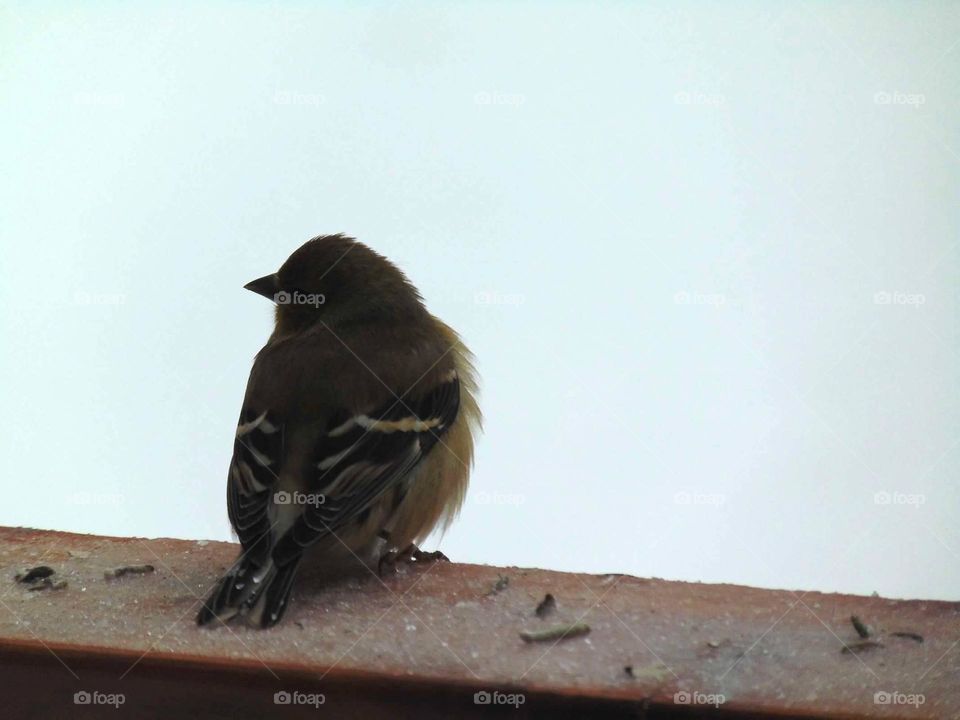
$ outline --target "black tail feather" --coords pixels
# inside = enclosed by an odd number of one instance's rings
[[[266,629],[279,622],[285,612],[299,563],[299,557],[281,568],[276,566],[268,559],[265,565],[253,561],[248,558],[241,558],[219,582],[202,607],[196,619],[198,625],[206,625],[216,619],[224,622],[239,614],[244,615],[250,614],[254,623]]]
[[[197,617],[197,624],[205,625],[218,618],[222,621],[228,620],[237,614],[243,611],[245,601],[256,588],[252,578],[261,571],[261,566],[247,558],[241,558],[237,562],[218,583],[202,607]]]
[[[261,591],[262,595],[258,598],[253,600],[251,604],[256,604],[255,621],[263,628],[270,628],[281,620],[288,606],[293,584],[299,564],[299,558],[285,566],[275,568],[269,579]]]

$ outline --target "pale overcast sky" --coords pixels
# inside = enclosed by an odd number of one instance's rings
[[[313,235],[344,231],[395,260],[421,289],[431,310],[459,330],[478,357],[486,425],[466,506],[440,546],[453,560],[768,586],[949,599],[960,597],[960,341],[958,320],[960,147],[960,7],[950,3],[782,3],[522,4],[328,5],[201,2],[150,8],[135,4],[6,4],[0,12],[0,103],[3,375],[0,466],[7,488],[0,523],[105,534],[229,539],[224,490],[234,428],[251,360],[270,332],[271,307],[242,284],[277,268],[290,252]]]

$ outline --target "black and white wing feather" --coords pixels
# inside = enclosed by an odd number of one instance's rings
[[[216,618],[227,620],[242,609],[259,571],[268,565],[272,545],[270,509],[284,455],[284,427],[266,412],[244,407],[237,427],[227,486],[227,502],[229,518],[242,546],[241,556],[220,583],[201,609],[197,619],[199,624],[205,624]]]
[[[376,412],[351,416],[338,415],[316,445],[311,469],[316,475],[310,485],[315,492],[324,494],[324,502],[309,505],[273,549],[273,560],[280,567],[296,561],[307,547],[335,534],[362,515],[381,497],[404,480],[440,440],[456,419],[460,401],[460,385],[456,372],[452,372],[440,383],[420,396],[390,400]]]
[[[274,490],[283,460],[284,444],[284,427],[271,418],[268,411],[259,412],[245,408],[242,412],[236,435],[228,485],[228,514],[245,553],[250,553],[261,543],[265,548],[269,540],[270,523],[268,512],[271,494]]]
[[[272,522],[278,480],[285,457],[285,426],[268,412],[245,408],[239,424],[228,486],[228,514],[245,551],[202,608],[197,622],[204,624],[215,618],[225,620],[238,613],[250,613],[265,628],[278,622],[286,607],[296,571],[305,549],[319,542],[336,539],[338,533],[364,515],[384,494],[402,485],[419,462],[430,452],[455,421],[460,407],[460,381],[453,370],[441,382],[417,396],[390,399],[374,412],[352,415],[345,411],[333,413],[331,422],[314,447],[302,486],[312,495],[323,495],[323,503],[304,503],[290,526],[277,538]]]

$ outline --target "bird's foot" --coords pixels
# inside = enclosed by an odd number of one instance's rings
[[[417,562],[428,562],[445,561],[449,562],[449,558],[445,554],[438,550],[430,552],[423,551],[414,545],[411,545],[412,551],[412,558]]]
[[[398,561],[406,564],[428,562],[445,561],[449,561],[449,558],[439,551],[427,552],[421,550],[414,544],[412,543],[400,551],[393,549],[381,555],[378,565],[378,575],[383,576],[385,572],[395,572]]]

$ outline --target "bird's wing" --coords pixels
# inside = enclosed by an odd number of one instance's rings
[[[227,498],[229,518],[244,550],[230,570],[219,581],[201,608],[197,618],[198,624],[205,625],[216,619],[224,621],[240,612],[245,612],[268,584],[273,584],[275,573],[266,578],[272,569],[269,561],[272,544],[270,509],[280,467],[284,458],[284,427],[269,411],[258,409],[249,399],[249,389],[237,428],[227,484]],[[286,593],[296,568],[292,565],[290,570],[280,578],[286,585]]]
[[[284,426],[266,410],[244,407],[237,428],[227,487],[228,514],[245,553],[264,557],[269,551],[271,526],[268,511],[284,453]]]
[[[400,397],[382,391],[379,408],[358,414],[341,389],[329,384],[330,377],[344,377],[344,368],[330,361],[332,354],[303,343],[269,346],[256,358],[236,435],[227,488],[229,516],[244,551],[210,595],[197,618],[200,624],[227,619],[238,613],[248,614],[264,627],[274,624],[283,615],[300,558],[307,547],[338,532],[407,476],[455,422],[460,405],[460,379],[453,370],[433,383],[416,382],[412,391]],[[309,495],[323,494],[323,503],[283,504],[279,478],[301,470],[286,466],[300,460],[305,429],[317,423],[322,427],[305,464],[301,481],[295,484]]]
[[[323,495],[323,502],[306,504],[301,514],[273,547],[272,558],[276,566],[283,567],[296,562],[307,547],[324,538],[333,535],[353,520],[402,479],[425,457],[455,421],[460,406],[460,380],[454,370],[436,384],[413,395],[392,397],[373,412],[362,414],[334,413],[326,431],[315,446],[309,470],[314,476],[307,482],[312,491]]]

